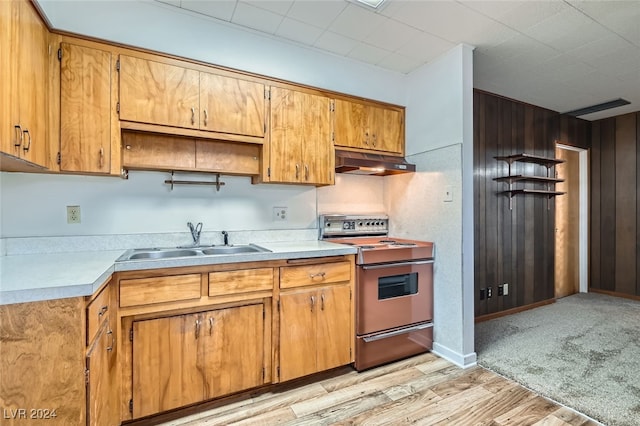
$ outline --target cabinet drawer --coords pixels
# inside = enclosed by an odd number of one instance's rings
[[[208,296],[220,296],[243,292],[264,291],[268,291],[273,289],[273,268],[259,268],[257,269],[251,269],[216,272],[209,273],[209,285]]]
[[[200,299],[201,278],[200,274],[153,277],[124,280],[120,280],[120,307],[126,307],[166,302],[181,301],[196,299]]]
[[[348,262],[338,262],[334,263],[326,263],[313,265],[295,266],[281,268],[280,283],[280,288],[288,288],[312,285],[332,283],[349,281],[351,277],[351,264]]]
[[[104,320],[108,318],[111,309],[110,286],[106,285],[101,291],[97,297],[87,306],[87,345],[91,342],[97,333]]]

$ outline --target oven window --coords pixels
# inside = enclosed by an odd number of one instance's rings
[[[418,272],[413,273],[382,277],[378,278],[378,300],[380,300],[409,295],[416,294],[418,291]]]

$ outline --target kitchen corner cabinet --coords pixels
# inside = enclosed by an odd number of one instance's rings
[[[252,304],[243,306],[212,310],[204,312],[133,322],[132,342],[133,350],[133,398],[132,403],[133,419],[258,386],[264,383],[264,304]]]
[[[112,148],[119,147],[120,134],[113,124],[118,120],[113,115],[112,89],[114,66],[111,52],[106,50],[62,42],[58,54],[60,62],[60,171],[65,172],[80,172],[96,174],[119,174],[120,164],[117,154]]]
[[[351,265],[347,262],[311,265],[281,268],[281,288],[279,308],[280,326],[279,379],[285,381],[348,364],[352,361],[353,331],[353,313],[351,295]]]
[[[291,183],[321,185],[329,185],[334,184],[335,153],[331,139],[332,127],[331,100],[325,96],[295,89],[272,86],[270,90],[270,119],[269,158],[267,176],[267,181],[275,183]]]
[[[228,75],[205,72],[182,66],[176,61],[168,63],[125,55],[120,55],[120,95],[119,116],[121,120],[126,121],[212,132],[219,134],[217,138],[225,140],[224,134],[253,137],[257,143],[259,138],[264,138],[265,128],[265,89],[263,83],[250,80],[245,80]]]
[[[14,158],[20,163],[35,170],[48,167],[49,150],[47,136],[47,90],[49,47],[49,32],[31,3],[25,0],[0,2],[0,46],[2,60],[0,66],[0,86],[2,94],[0,101],[0,151],[11,156],[2,158],[2,170],[13,170],[8,163]]]
[[[400,155],[404,153],[404,111],[399,108],[384,107],[366,103],[342,99],[335,99],[335,122],[334,145],[347,148],[354,148],[377,152],[382,152]]]
[[[522,153],[506,156],[498,156],[494,157],[496,160],[508,162],[508,175],[495,178],[494,180],[500,182],[504,182],[508,184],[508,189],[501,193],[509,197],[509,208],[512,209],[513,205],[513,196],[521,194],[545,195],[549,200],[553,197],[564,194],[565,192],[555,191],[555,183],[563,182],[563,179],[556,178],[551,176],[551,168],[558,164],[563,163],[565,160]],[[544,166],[546,169],[546,176],[527,175],[519,174],[512,174],[512,166],[514,162],[530,163]],[[544,185],[544,189],[534,188],[516,188],[512,185],[517,182],[527,182]],[[548,209],[551,204],[548,203]]]

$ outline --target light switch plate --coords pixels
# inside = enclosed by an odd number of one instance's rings
[[[452,202],[453,200],[453,190],[451,185],[448,185],[444,187],[443,201],[446,202]]]

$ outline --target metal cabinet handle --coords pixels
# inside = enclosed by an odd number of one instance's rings
[[[125,148],[127,150],[131,150],[132,148],[132,146],[130,145],[126,145]]]
[[[195,109],[193,106],[191,109],[191,121],[192,125],[195,125]]]
[[[102,147],[100,147],[99,154],[99,168],[102,169],[104,164],[104,148]]]
[[[208,114],[206,109],[203,110],[204,116],[204,126],[206,127],[208,124]]]
[[[305,180],[309,181],[309,166],[305,164],[304,166],[305,170]]]
[[[111,336],[111,340],[110,345],[106,347],[106,349],[109,353],[110,352],[113,350],[114,344],[114,339],[113,332],[110,328],[106,333],[106,334]]]
[[[101,307],[99,313],[98,311],[98,316],[100,317],[104,315],[108,310],[108,305],[105,305]]]
[[[20,147],[22,145],[24,136],[23,135],[22,129],[20,125],[15,125],[14,128],[15,135],[16,137],[14,142],[14,146],[16,147]]]
[[[28,145],[26,142],[23,146],[23,149],[25,153],[29,151],[31,144],[32,140],[31,135],[28,129],[25,129],[22,133],[28,135]]]
[[[199,338],[201,322],[200,320],[196,320],[195,323],[195,339],[197,339]]]
[[[326,272],[320,272],[313,274],[309,274],[309,276],[312,280],[313,279],[318,277],[324,279],[326,275]]]
[[[311,312],[314,312],[315,303],[316,299],[315,296],[311,296]]]
[[[296,164],[295,167],[295,178],[298,179],[299,177],[299,164]]]
[[[324,311],[325,307],[325,296],[323,292],[321,295],[321,310]]]
[[[209,319],[209,336],[211,336],[212,335],[212,331],[214,323],[214,319],[215,318],[211,317]]]

